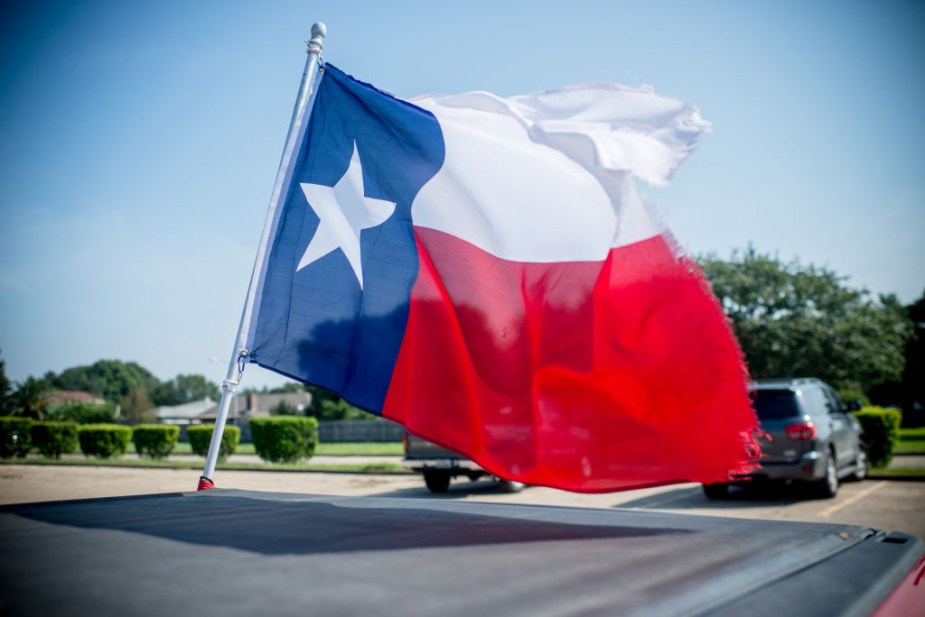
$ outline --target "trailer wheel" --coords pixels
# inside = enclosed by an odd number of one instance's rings
[[[728,494],[729,484],[727,483],[712,483],[710,484],[703,484],[702,487],[704,494],[708,499],[714,500],[718,500],[726,498]]]
[[[511,480],[501,479],[499,482],[499,487],[502,493],[518,493],[522,491],[525,486],[523,483]]]
[[[448,490],[451,478],[449,472],[442,470],[424,470],[423,472],[425,484],[430,491],[434,493],[444,493]]]

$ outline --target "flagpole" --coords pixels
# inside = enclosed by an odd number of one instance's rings
[[[220,451],[221,442],[230,407],[241,378],[247,358],[246,338],[258,285],[261,267],[277,207],[284,196],[283,191],[290,173],[298,135],[306,105],[312,94],[311,90],[318,70],[326,32],[326,25],[320,22],[311,25],[312,38],[307,42],[307,58],[298,95],[291,118],[285,146],[254,266],[226,377],[222,384],[222,392],[205,466],[198,485],[198,491],[215,487],[212,479]]]

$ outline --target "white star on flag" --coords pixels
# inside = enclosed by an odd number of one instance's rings
[[[309,183],[299,183],[308,203],[321,220],[297,267],[298,271],[339,247],[352,267],[362,290],[363,282],[361,259],[360,236],[362,230],[378,226],[390,217],[395,208],[395,203],[365,196],[361,162],[354,142],[352,156],[347,170],[333,187]]]

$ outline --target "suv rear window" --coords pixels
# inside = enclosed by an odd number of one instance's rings
[[[756,390],[752,392],[755,409],[759,420],[772,420],[793,417],[798,415],[798,410],[795,399],[795,393],[789,390]]]

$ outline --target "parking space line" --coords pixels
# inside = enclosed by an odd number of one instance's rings
[[[818,516],[827,517],[836,512],[866,497],[886,485],[886,481],[881,481],[862,490],[841,502],[838,503],[820,512]]]

